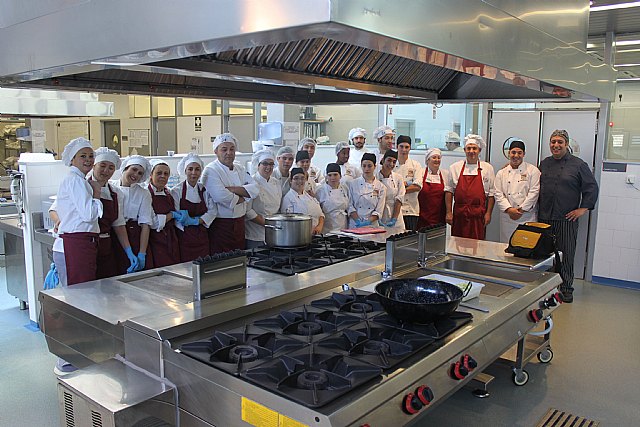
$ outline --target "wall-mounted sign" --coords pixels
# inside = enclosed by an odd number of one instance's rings
[[[149,145],[149,129],[129,129],[129,148],[140,148]]]
[[[198,132],[201,131],[202,131],[202,119],[200,116],[196,116],[195,118],[194,116],[194,130]]]

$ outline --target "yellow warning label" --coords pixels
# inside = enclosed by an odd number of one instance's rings
[[[283,415],[260,404],[243,397],[242,400],[242,420],[251,425],[257,427],[310,427],[307,425],[299,422]]]
[[[279,415],[277,412],[257,403],[243,397],[242,400],[242,420],[251,425],[258,427],[279,427]]]
[[[290,418],[283,415],[280,415],[280,423],[279,427],[308,427],[308,425],[302,423]]]

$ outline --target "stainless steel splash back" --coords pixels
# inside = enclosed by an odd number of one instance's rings
[[[439,100],[533,99],[537,98],[610,99],[613,95],[615,71],[574,46],[582,43],[574,37],[564,42],[537,27],[530,17],[547,14],[548,20],[562,25],[565,19],[581,20],[584,0],[563,0],[554,10],[520,11],[507,1],[476,1],[400,0],[393,2],[378,0],[334,0],[194,1],[187,7],[178,2],[154,0],[123,1],[83,3],[0,30],[0,37],[8,42],[0,45],[0,55],[15,59],[0,64],[0,84],[6,84],[200,96],[311,103],[356,102],[411,102]],[[577,21],[573,35],[581,32]]]

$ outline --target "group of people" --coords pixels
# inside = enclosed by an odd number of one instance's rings
[[[184,180],[170,190],[167,186],[171,171],[168,163],[133,155],[121,160],[115,151],[102,147],[94,151],[89,141],[83,138],[72,140],[65,148],[61,159],[71,170],[60,185],[56,202],[51,211],[59,236],[54,246],[54,261],[63,282],[69,285],[145,269],[161,267],[216,253],[265,245],[265,218],[277,213],[300,213],[310,215],[314,234],[371,226],[413,230],[444,222],[451,224],[453,236],[483,239],[496,202],[500,211],[501,240],[506,242],[518,224],[538,219],[552,225],[564,257],[562,290],[569,300],[572,289],[572,270],[578,218],[596,205],[598,188],[589,167],[581,160],[568,152],[569,137],[565,131],[554,131],[550,144],[552,156],[542,161],[539,169],[523,160],[526,146],[522,140],[514,139],[509,146],[509,164],[495,173],[492,165],[479,159],[486,146],[482,137],[471,134],[463,138],[465,158],[446,168],[441,168],[442,152],[436,148],[426,150],[424,167],[410,157],[411,137],[396,134],[390,126],[381,126],[373,132],[378,146],[370,151],[365,147],[366,131],[360,128],[350,130],[348,140],[335,144],[336,161],[322,166],[313,163],[317,143],[311,138],[303,138],[296,149],[285,145],[275,153],[269,149],[262,149],[252,155],[252,175],[236,161],[238,142],[230,132],[218,135],[212,144],[217,159],[206,165],[196,153],[189,153],[180,160],[177,172]],[[116,169],[121,171],[120,179],[111,180]]]

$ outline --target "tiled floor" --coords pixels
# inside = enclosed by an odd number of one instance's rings
[[[529,383],[522,387],[516,387],[511,381],[511,372],[508,366],[495,364],[488,371],[497,378],[490,385],[491,396],[483,400],[474,397],[464,388],[415,423],[419,426],[534,426],[550,407],[556,408],[601,421],[603,426],[640,426],[640,358],[638,354],[640,347],[640,292],[578,282],[574,304],[561,306],[554,316],[556,326],[552,335],[552,345],[556,357],[547,366],[533,361],[526,368],[530,375]],[[43,335],[23,327],[28,323],[28,313],[17,308],[17,300],[7,294],[4,283],[0,281],[0,426],[59,426],[55,376],[52,371],[56,358],[48,352]]]

